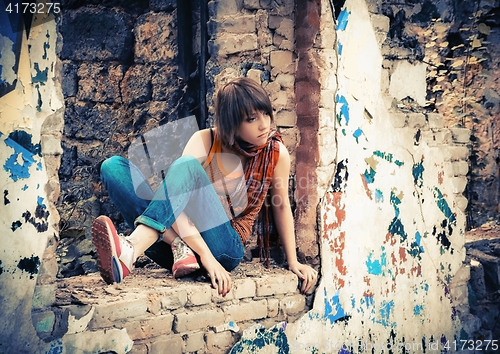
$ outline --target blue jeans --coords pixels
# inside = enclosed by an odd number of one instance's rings
[[[244,251],[240,237],[231,225],[224,209],[209,179],[199,161],[193,157],[185,156],[178,159],[171,165],[165,178],[155,193],[140,170],[128,160],[119,156],[114,156],[101,163],[101,178],[113,203],[121,213],[129,226],[133,228],[138,224],[143,224],[161,232],[170,228],[180,213],[184,211],[191,221],[195,224],[204,240],[214,256],[226,270],[230,271],[238,265],[242,259]],[[145,253],[156,262],[164,267],[171,268],[172,264],[172,253],[170,247],[163,242],[154,243]]]

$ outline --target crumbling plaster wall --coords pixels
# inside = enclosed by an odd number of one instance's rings
[[[59,78],[60,67],[56,54],[57,31],[54,21],[39,14],[33,20],[31,31],[19,31],[20,47],[7,37],[2,36],[1,57],[2,81],[15,85],[12,90],[0,98],[0,158],[2,167],[0,171],[3,197],[0,216],[0,243],[2,247],[0,262],[0,314],[2,320],[0,327],[0,352],[35,352],[38,344],[43,348],[31,319],[32,308],[46,307],[55,300],[55,288],[53,284],[57,271],[56,253],[58,213],[54,206],[59,194],[57,172],[62,151],[60,145],[64,107]],[[17,72],[13,61],[17,55],[18,61]]]

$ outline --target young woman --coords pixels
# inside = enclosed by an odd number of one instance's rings
[[[269,97],[260,85],[248,78],[239,78],[228,83],[218,91],[215,104],[215,128],[198,131],[190,138],[181,157],[173,163],[159,188],[154,193],[138,168],[122,157],[115,156],[103,162],[101,169],[101,176],[111,199],[121,212],[128,224],[134,227],[132,234],[126,238],[118,236],[110,218],[100,215],[94,222],[92,229],[93,242],[97,250],[99,267],[102,277],[109,284],[120,281],[130,273],[138,256],[145,253],[160,264],[172,269],[174,277],[178,278],[204,267],[214,288],[223,296],[231,290],[231,277],[229,272],[242,261],[244,245],[251,236],[253,223],[263,205],[265,197],[270,190],[273,216],[285,253],[289,267],[302,281],[301,292],[307,292],[316,284],[317,272],[309,266],[297,261],[293,218],[288,197],[288,182],[290,167],[290,157],[277,132],[271,129],[273,114]]]

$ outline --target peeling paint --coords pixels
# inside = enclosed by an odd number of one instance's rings
[[[340,111],[337,115],[337,119],[340,125],[341,124],[342,126],[342,119],[346,120],[345,121],[345,123],[346,127],[349,123],[350,116],[349,113],[349,109],[347,101],[345,97],[341,95],[336,95],[337,106],[340,107]]]
[[[324,300],[325,312],[323,317],[328,320],[332,324],[338,321],[348,321],[349,317],[345,312],[340,303],[339,295],[338,291],[332,298],[329,299],[325,289],[324,296]]]
[[[343,9],[340,13],[337,20],[337,25],[336,30],[339,31],[343,31],[346,29],[348,22],[348,18],[350,14],[350,12],[345,9]]]
[[[456,222],[456,218],[449,206],[443,195],[441,191],[438,187],[435,187],[434,192],[434,196],[438,207],[448,219],[451,223],[455,223]]]

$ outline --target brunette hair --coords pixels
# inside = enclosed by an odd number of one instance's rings
[[[268,95],[264,89],[257,83],[253,80],[245,77],[241,77],[227,83],[218,91],[215,102],[215,125],[219,136],[224,144],[230,146],[234,144],[237,131],[242,121],[256,111],[260,111],[270,116],[272,122],[273,120],[273,112],[271,103]]]

